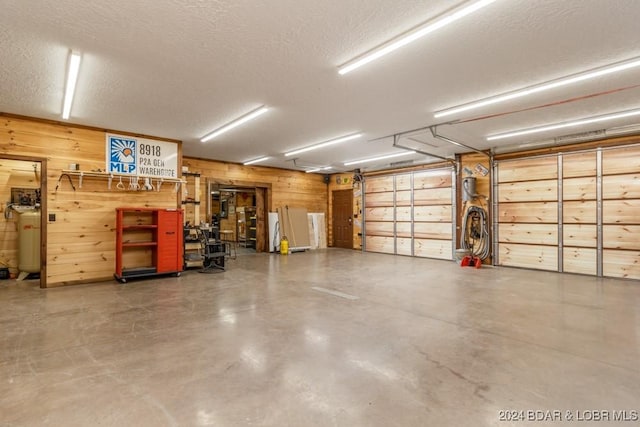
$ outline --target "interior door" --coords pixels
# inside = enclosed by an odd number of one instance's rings
[[[353,225],[352,221],[353,209],[353,190],[340,190],[332,192],[332,216],[333,246],[348,249],[353,249]]]

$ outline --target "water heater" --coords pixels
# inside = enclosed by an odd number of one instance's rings
[[[40,242],[41,226],[40,224],[41,214],[39,210],[21,212],[18,219],[18,268],[21,273],[36,273],[40,272]]]

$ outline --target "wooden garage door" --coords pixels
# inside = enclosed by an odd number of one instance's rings
[[[453,260],[453,233],[455,209],[454,202],[454,175],[452,167],[402,174],[388,175],[365,178],[364,184],[365,196],[364,200],[365,210],[364,242],[366,251],[402,255]]]
[[[640,146],[630,146],[499,162],[496,163],[496,187],[498,203],[494,227],[497,232],[494,241],[498,247],[496,264],[501,265],[602,276],[640,279],[640,241],[637,237],[640,230]]]

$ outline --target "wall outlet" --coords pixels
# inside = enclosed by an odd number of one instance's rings
[[[50,213],[49,212],[48,217],[49,222],[55,222],[56,220],[56,214],[54,213]]]

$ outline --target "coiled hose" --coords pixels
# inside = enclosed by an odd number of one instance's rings
[[[487,215],[486,211],[481,206],[470,206],[467,209],[463,218],[462,227],[461,245],[463,249],[469,249],[472,255],[483,260],[490,256],[489,233]]]

